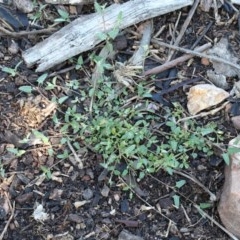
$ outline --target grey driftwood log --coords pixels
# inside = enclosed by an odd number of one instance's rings
[[[91,49],[97,44],[101,42],[99,37],[99,33],[108,32],[115,27],[120,13],[122,13],[122,19],[118,26],[119,29],[123,29],[129,26],[154,17],[191,5],[194,0],[134,0],[121,4],[115,4],[105,9],[103,13],[96,13],[78,18],[52,35],[48,38],[29,49],[24,52],[22,56],[28,67],[38,64],[36,71],[41,72],[46,70],[74,56]]]
[[[55,4],[60,4],[75,5],[90,4],[94,2],[94,0],[45,0],[46,3]]]

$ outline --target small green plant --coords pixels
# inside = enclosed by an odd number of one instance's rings
[[[15,77],[17,74],[17,70],[20,65],[21,63],[22,65],[22,61],[21,61],[13,68],[5,67],[1,67],[1,70],[4,72],[8,73],[10,76]]]
[[[7,150],[15,155],[15,156],[20,157],[24,154],[25,154],[26,151],[21,149],[15,148],[7,148]]]
[[[50,180],[52,177],[52,173],[50,168],[45,166],[42,166],[40,167],[42,171],[45,175],[48,180]]]
[[[57,18],[53,21],[56,22],[68,22],[69,23],[70,22],[69,13],[63,10],[59,9],[57,10],[60,17],[61,18]]]
[[[101,15],[102,16],[102,20],[104,28],[104,32],[103,30],[102,32],[97,34],[99,39],[106,42],[106,46],[109,50],[111,52],[113,51],[113,47],[111,41],[112,40],[114,40],[119,33],[120,29],[120,25],[123,19],[122,14],[122,12],[119,13],[116,21],[114,27],[110,30],[108,31],[106,27],[106,22],[104,17],[104,13],[106,5],[106,4],[102,6],[96,1],[95,0],[94,7],[95,7],[95,11]]]
[[[198,157],[200,152],[207,157],[214,154],[212,142],[218,144],[222,137],[215,124],[209,124],[202,126],[197,125],[192,119],[179,123],[184,116],[184,110],[176,104],[174,109],[169,109],[165,111],[166,116],[160,116],[152,111],[147,109],[149,96],[150,98],[149,87],[145,86],[143,82],[136,81],[132,94],[126,86],[121,86],[121,92],[116,87],[118,84],[115,78],[113,81],[112,76],[106,76],[107,70],[111,70],[115,67],[108,63],[106,56],[97,55],[94,53],[90,56],[90,60],[95,63],[95,76],[87,89],[81,89],[81,99],[77,98],[72,101],[72,106],[66,108],[63,118],[59,120],[55,115],[54,120],[55,125],[59,126],[61,134],[63,135],[61,143],[63,145],[70,141],[76,143],[80,142],[93,151],[102,155],[103,159],[102,166],[118,176],[124,176],[130,172],[135,173],[141,180],[147,173],[155,173],[160,169],[164,169],[172,175],[174,169],[183,169],[189,167],[189,160]],[[104,28],[103,33],[98,34],[98,38],[106,42],[104,49],[111,53],[113,50],[111,41],[118,35],[122,19],[121,12],[119,15],[114,28],[108,32],[105,25],[104,12],[106,6],[101,6],[95,1],[95,11],[101,14]],[[46,84],[45,90],[51,90],[59,88],[57,76],[46,82],[47,75],[45,74],[38,78],[38,84]],[[67,81],[64,87],[68,90],[79,92],[80,86],[79,79]],[[79,113],[77,109],[77,105],[79,101],[87,101],[86,114]],[[65,159],[69,157],[70,153],[65,149],[63,152],[58,154],[56,158]],[[74,68],[79,69],[83,67],[83,58],[80,55]],[[61,105],[67,100],[68,96],[63,96],[56,101]],[[152,122],[164,122],[158,129],[152,126]],[[175,207],[179,207],[180,201],[178,196],[174,196]],[[125,106],[131,96],[134,95],[135,102]],[[70,17],[66,14],[59,13],[64,21]],[[185,183],[184,181],[179,181],[176,186],[178,188],[182,187]],[[126,167],[121,168],[122,164]],[[73,144],[76,149],[78,148]]]
[[[32,24],[34,24],[40,20],[42,20],[44,12],[44,9],[49,5],[45,4],[42,4],[38,1],[34,1],[35,10],[36,8],[37,10],[34,14],[30,15],[30,19],[32,20]]]

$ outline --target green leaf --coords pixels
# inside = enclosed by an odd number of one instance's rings
[[[52,174],[50,168],[49,168],[45,166],[41,166],[40,169],[41,167],[42,172],[46,175],[47,179],[51,179],[52,178]]]
[[[176,182],[176,187],[179,188],[180,188],[186,184],[186,180],[181,180]]]
[[[64,150],[63,154],[59,154],[58,153],[57,158],[61,159],[65,159],[68,158],[69,154],[67,150]]]
[[[46,151],[48,151],[49,156],[53,156],[54,152],[55,151],[51,148],[50,148]]]
[[[89,97],[93,97],[95,90],[96,89],[92,88],[89,90]]]
[[[240,148],[239,147],[231,146],[227,149],[228,154],[232,155],[231,154],[239,153],[240,152]]]
[[[48,144],[49,146],[50,143],[48,137],[46,137],[43,133],[36,130],[32,130],[33,133],[35,137],[36,137],[41,140],[44,144]]]
[[[54,22],[66,22],[67,20],[63,18],[58,18],[54,19]]]
[[[173,198],[175,207],[178,209],[180,206],[180,197],[178,195],[174,195]]]
[[[202,128],[201,130],[201,134],[204,136],[209,134],[215,131],[214,130],[213,128]]]
[[[119,29],[115,28],[113,29],[112,30],[108,32],[108,34],[111,39],[115,39],[116,37],[119,33]]]
[[[122,171],[122,175],[123,177],[127,175],[128,174],[128,170],[127,169],[124,169],[123,173]]]
[[[61,104],[66,101],[69,97],[68,96],[64,96],[58,99],[58,103]]]
[[[57,10],[60,16],[65,20],[66,20],[70,17],[69,16],[68,12],[65,11],[61,9],[59,9]]]
[[[226,164],[229,165],[230,162],[230,158],[228,153],[223,153],[222,156]]]
[[[105,8],[105,5],[101,6],[96,0],[94,3],[94,8],[97,13],[102,13],[104,8]]]
[[[171,147],[174,152],[176,151],[178,146],[178,142],[174,140],[170,141],[170,143]]]
[[[210,203],[200,203],[199,207],[202,209],[207,209],[212,207],[212,204]]]
[[[12,76],[14,77],[16,74],[16,73],[15,69],[7,67],[3,67],[2,70],[4,72],[8,73]]]
[[[23,86],[19,87],[19,90],[23,92],[30,93],[31,93],[33,89],[32,86]]]
[[[77,63],[75,69],[76,67],[76,70],[80,69],[82,67],[83,63],[83,59],[81,55],[80,55],[77,60]]]
[[[127,156],[132,155],[134,150],[135,150],[136,146],[137,145],[132,145],[128,147],[127,147],[124,152]]]
[[[44,88],[47,90],[51,90],[55,88],[57,86],[52,83],[48,82],[47,81],[47,86]]]
[[[98,33],[97,36],[101,41],[103,41],[107,39],[108,37],[108,35],[104,33]]]
[[[64,138],[61,138],[60,142],[63,146],[66,142],[67,144],[68,139],[63,137]]]
[[[7,148],[8,151],[14,154],[18,157],[22,156],[26,151],[24,150],[20,150],[16,148]]]
[[[46,73],[42,74],[40,77],[39,76],[37,80],[38,84],[43,84],[44,82],[47,78],[48,74]]]
[[[145,177],[145,173],[144,172],[140,172],[139,177],[140,180],[144,178]]]

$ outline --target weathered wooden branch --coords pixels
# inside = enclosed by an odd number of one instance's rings
[[[194,0],[132,0],[121,5],[115,4],[105,9],[103,13],[97,13],[87,16],[78,18],[48,38],[22,53],[23,58],[29,67],[35,64],[38,64],[36,71],[41,72],[46,70],[72,57],[90,49],[100,42],[99,34],[104,32],[106,33],[115,28],[123,29],[129,26],[140,22],[181,8],[192,4]],[[120,12],[122,15],[122,20],[118,22]]]
[[[94,0],[45,0],[46,3],[55,4],[62,4],[77,5],[86,4],[90,4],[94,2]]]

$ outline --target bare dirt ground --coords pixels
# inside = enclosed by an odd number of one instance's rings
[[[126,179],[112,175],[108,172],[105,176],[101,164],[102,156],[96,152],[88,151],[84,154],[84,168],[80,169],[68,159],[61,160],[54,155],[49,156],[46,148],[41,145],[35,145],[23,149],[27,152],[18,157],[6,149],[15,145],[5,141],[4,132],[9,123],[16,121],[16,110],[15,105],[18,100],[26,98],[28,94],[18,90],[22,86],[31,85],[33,89],[32,94],[36,96],[40,92],[50,100],[52,96],[61,97],[65,92],[66,82],[70,79],[77,79],[81,81],[80,86],[76,91],[79,95],[79,89],[86,89],[90,86],[86,79],[93,69],[93,64],[89,59],[91,51],[83,54],[84,70],[75,70],[76,60],[70,60],[50,70],[47,74],[56,76],[58,87],[50,91],[46,91],[45,86],[35,82],[42,73],[36,73],[34,68],[28,69],[23,62],[18,67],[16,76],[0,71],[0,114],[1,119],[0,128],[1,133],[0,144],[1,176],[0,180],[1,194],[0,232],[6,230],[2,239],[26,240],[55,239],[117,239],[122,230],[126,229],[133,234],[144,239],[153,240],[167,239],[171,240],[184,239],[230,239],[227,235],[208,218],[201,214],[194,205],[204,203],[211,204],[204,211],[217,222],[221,223],[217,210],[217,206],[224,179],[224,162],[220,157],[215,155],[210,158],[200,154],[197,158],[189,160],[189,168],[181,172],[191,176],[192,180],[177,173],[170,175],[165,170],[160,170],[152,175],[148,175],[138,183],[141,192],[124,189]],[[213,9],[206,13],[198,7],[179,46],[190,48],[208,24],[212,22],[210,29],[201,40],[199,46],[223,37],[227,37],[235,54],[240,57],[238,25],[237,21],[219,26],[215,25]],[[0,33],[0,65],[14,69],[17,64],[22,60],[20,51],[14,54],[11,48],[14,40],[22,52],[48,36],[44,34],[36,36],[26,36],[14,39]],[[176,24],[177,19],[181,11],[177,30],[179,31],[190,9],[186,8],[153,19],[155,34],[163,25],[167,26],[161,35],[162,41],[168,43],[171,38],[169,29]],[[191,63],[187,62],[177,67],[177,72],[190,78],[194,75],[203,77],[199,82],[205,82],[207,69],[211,69],[211,65],[203,65],[200,58],[194,58]],[[224,132],[224,144],[238,132],[227,121],[224,110],[213,116],[197,119],[199,125],[212,121],[217,123],[219,129]],[[132,26],[123,33],[124,38],[127,42],[127,47],[117,53],[116,59],[127,59],[131,57],[136,42],[131,31],[137,31],[138,26]],[[69,145],[61,145],[58,140],[58,131],[54,122],[49,116],[40,130],[46,132],[55,142],[55,154],[65,149]],[[178,102],[186,109],[186,90],[196,82],[188,86],[182,87],[164,96],[167,101]],[[48,219],[44,221],[35,221],[33,214],[37,204],[41,204],[48,215]],[[203,185],[217,196],[217,201],[211,203],[208,193],[193,181],[194,178],[199,180]],[[58,106],[56,111],[60,119],[64,119],[64,115],[69,103],[65,103]],[[232,15],[223,6],[218,12],[225,23]],[[56,15],[56,9],[50,5],[45,8],[46,13]],[[173,198],[176,194],[180,196],[180,207],[175,208]],[[82,13],[94,12],[93,6],[83,6]],[[48,21],[44,14],[39,23],[47,29]],[[187,183],[180,189],[176,188],[176,182],[184,179]],[[51,176],[47,178],[47,172],[41,166],[51,168]],[[85,108],[79,103],[79,113]],[[92,50],[97,52],[101,49],[101,45]],[[234,79],[228,79],[230,85],[233,86]],[[162,51],[162,57],[166,57],[166,51]],[[88,99],[86,98],[82,104],[86,106]],[[109,0],[108,5],[113,4]]]

